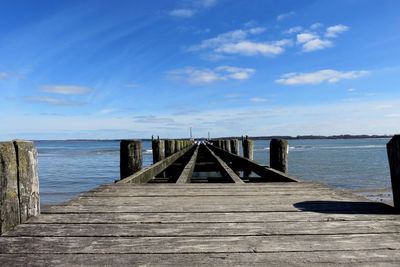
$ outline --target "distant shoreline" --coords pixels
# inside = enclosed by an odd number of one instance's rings
[[[393,137],[393,135],[334,135],[330,136],[310,135],[302,135],[298,136],[250,136],[247,138],[254,140],[270,140],[274,138],[277,138],[289,140],[318,140],[318,139],[322,140],[343,139],[389,139]],[[121,139],[66,139],[64,140],[31,140],[37,142],[44,142],[48,141],[57,142],[93,142],[100,141],[113,142],[123,140]],[[216,137],[211,139],[240,139],[243,137],[232,136],[230,137]],[[196,140],[206,140],[208,139],[203,137],[201,138],[196,138]],[[147,138],[140,140],[144,141],[150,141],[153,139]],[[174,138],[178,140],[185,139],[189,139],[187,138]],[[139,139],[141,138],[136,138]]]

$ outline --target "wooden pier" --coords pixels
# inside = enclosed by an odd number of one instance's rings
[[[400,214],[391,206],[366,199],[341,190],[317,183],[303,182],[282,172],[272,169],[213,145],[186,144],[180,145],[180,150],[144,169],[140,170],[113,184],[104,184],[65,203],[53,206],[0,237],[0,262],[2,266],[26,265],[33,266],[82,266],[154,265],[165,266],[210,266],[293,265],[314,266],[345,264],[349,265],[398,266],[400,262]]]

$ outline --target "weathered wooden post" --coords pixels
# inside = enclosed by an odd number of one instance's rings
[[[35,146],[33,142],[29,141],[19,140],[14,140],[13,142],[16,150],[18,173],[19,202],[20,204],[20,220],[23,224],[27,219],[40,213],[39,181],[38,174],[38,154]]]
[[[239,140],[237,139],[233,139],[229,141],[231,141],[230,147],[231,145],[231,153],[238,155],[239,155]]]
[[[17,225],[26,221],[30,217],[40,214],[39,186],[38,175],[37,151],[33,142],[19,140],[15,140],[11,142],[0,142],[0,234],[10,230]]]
[[[175,153],[175,140],[168,139],[166,140],[165,141],[165,156],[166,158],[170,156]]]
[[[142,169],[143,156],[142,153],[142,140],[121,140],[120,147],[120,178],[122,179],[127,177]]]
[[[249,137],[247,135],[246,138],[243,138],[242,136],[242,141],[243,157],[247,158],[251,160],[253,160],[253,155],[254,141],[247,138]],[[244,171],[244,177],[251,177],[251,171]]]
[[[224,150],[228,152],[231,152],[231,143],[229,139],[228,140],[224,140]]]
[[[392,189],[393,195],[393,200],[395,208],[400,209],[400,135],[395,135],[387,144],[387,151],[390,169]]]
[[[289,151],[288,141],[283,139],[271,139],[270,144],[270,167],[279,171],[286,173],[288,172],[288,149]]]
[[[175,147],[176,152],[180,151],[182,148],[182,141],[180,140],[176,140]]]
[[[14,146],[12,142],[0,142],[0,211],[0,234],[8,231],[20,223],[19,197],[18,194],[18,174],[17,167],[16,152]]]
[[[165,157],[165,153],[164,140],[160,140],[159,137],[156,139],[152,138],[152,148],[153,160],[153,164],[164,159]]]

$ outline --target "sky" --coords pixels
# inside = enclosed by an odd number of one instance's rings
[[[279,1],[259,0],[144,0],[28,1],[0,1],[0,140],[23,139],[106,139],[149,138],[153,135],[163,138],[189,137],[191,126],[195,137],[234,136],[370,134],[396,134],[400,125],[400,15],[400,1],[350,0],[283,0]]]

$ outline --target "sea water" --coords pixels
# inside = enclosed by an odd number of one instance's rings
[[[372,192],[374,189],[385,190],[386,198],[390,197],[390,176],[386,150],[386,144],[390,139],[337,139],[335,140],[289,140],[289,174],[306,181],[319,182],[344,189],[362,192],[363,190]],[[104,183],[112,183],[119,178],[119,141],[35,141],[38,152],[40,192],[42,206],[61,203]],[[269,165],[269,140],[255,140],[254,145],[254,160],[264,165]],[[152,164],[151,141],[143,141],[143,164],[145,168]]]

